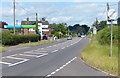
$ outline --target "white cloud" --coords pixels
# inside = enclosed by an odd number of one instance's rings
[[[118,2],[120,0],[17,0],[17,2]],[[4,2],[12,2],[14,0],[1,0]]]
[[[73,17],[54,17],[50,19],[52,20],[51,21],[55,22],[62,21],[67,22],[73,20]]]
[[[29,2],[25,4],[21,4],[23,5],[21,6],[25,8],[25,10],[21,8],[20,7],[16,8],[16,19],[23,20],[27,18],[28,16],[30,19],[31,20],[35,20],[35,14],[37,11],[39,18],[46,17],[50,23],[51,23],[55,22],[53,23],[65,22],[71,25],[78,23],[81,24],[92,24],[95,20],[96,17],[99,17],[102,21],[104,18],[104,21],[106,17],[107,16],[103,15],[103,11],[104,11],[106,7],[106,3],[94,3],[96,2],[84,3],[83,4],[81,3],[54,3],[40,3],[42,2],[38,3],[29,3]],[[12,10],[11,8],[7,7],[3,7],[4,10],[5,8],[4,15],[11,16],[12,16]],[[9,10],[11,9],[11,11]],[[26,10],[28,11],[25,11]]]

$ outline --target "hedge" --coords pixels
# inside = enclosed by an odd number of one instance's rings
[[[110,44],[111,36],[111,34],[110,27],[107,27],[99,31],[97,35],[97,39],[100,44]],[[119,33],[118,30],[118,26],[113,26],[113,35],[112,40],[113,38],[113,44],[117,45],[118,44],[118,40],[119,36],[118,38]]]
[[[2,34],[2,44],[5,45],[16,45],[20,43],[28,43],[29,41],[34,42],[38,42],[36,41],[40,40],[40,35],[36,34],[20,35],[13,34],[8,31],[3,31]]]

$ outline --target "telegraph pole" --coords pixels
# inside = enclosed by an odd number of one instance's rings
[[[14,0],[13,5],[13,15],[14,27],[14,35],[15,33],[15,0]]]
[[[40,34],[38,32],[38,14],[36,12],[36,34]]]

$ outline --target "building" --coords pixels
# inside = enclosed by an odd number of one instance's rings
[[[6,22],[0,21],[0,32],[5,30],[9,30],[8,29],[4,29],[4,25],[8,25]]]
[[[38,20],[38,25],[41,25],[42,29],[41,28],[42,32],[41,31],[42,34],[40,35],[45,35],[43,34],[50,35],[51,33],[51,28],[49,28],[49,22],[44,19],[46,18],[42,18],[39,22]],[[31,28],[22,28],[21,31],[25,34],[35,34],[36,32],[35,31],[35,27]],[[35,25],[36,23],[36,21],[30,21],[28,17],[26,20],[27,21],[23,21],[22,20],[21,25]],[[39,30],[39,27],[38,28]]]

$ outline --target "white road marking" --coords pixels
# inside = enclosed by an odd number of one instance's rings
[[[48,53],[44,53],[44,54],[37,56],[37,58],[47,55],[48,55]]]
[[[25,52],[23,53],[34,54],[43,54],[45,53],[33,52]]]
[[[24,58],[20,58],[8,56],[6,58],[14,59],[19,60],[27,60]]]
[[[72,45],[74,44],[69,44]]]
[[[51,76],[62,69],[73,61],[78,57],[75,57],[69,61],[58,69],[51,73],[46,76],[46,77],[50,77]]]
[[[48,52],[46,51],[38,51],[41,52]]]
[[[25,56],[36,57],[37,57],[37,55],[33,55],[25,54],[20,54],[18,55]]]
[[[70,46],[65,46],[68,47]]]
[[[47,46],[49,47],[45,47],[48,48],[53,47],[51,46]]]
[[[1,58],[12,57],[17,55],[19,54],[14,54],[12,55],[11,55],[3,57]]]
[[[65,47],[64,47],[60,49],[65,49]]]
[[[57,45],[52,45],[55,46]]]
[[[55,50],[50,53],[54,53],[58,51],[59,50]]]
[[[5,64],[9,65],[13,63],[3,62],[0,61],[0,64]]]
[[[12,64],[9,65],[9,67],[17,65],[21,63],[23,63],[29,60],[30,59],[25,59],[25,60]]]
[[[40,48],[43,49],[45,48]]]

